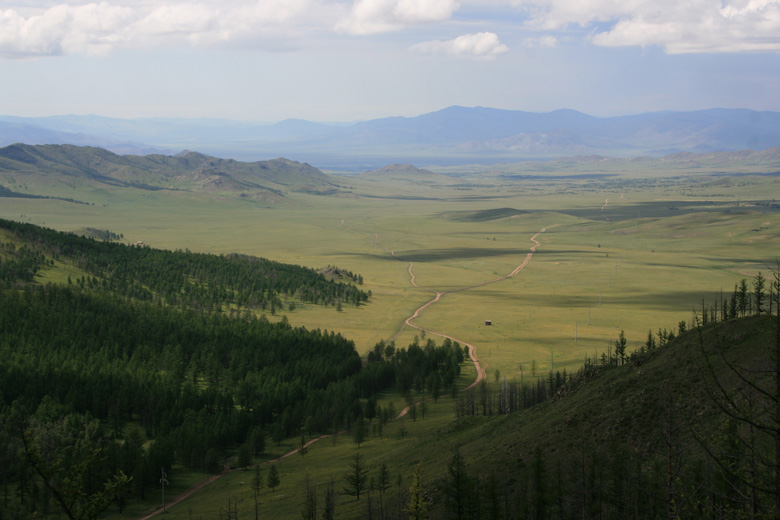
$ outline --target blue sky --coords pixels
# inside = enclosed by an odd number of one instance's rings
[[[542,112],[568,107],[598,116],[630,114],[659,110],[691,110],[718,107],[780,111],[780,0],[384,0],[123,0],[98,2],[46,0],[3,0],[0,9],[0,114],[26,116],[93,114],[115,117],[211,117],[273,122],[292,117],[320,121],[350,121],[395,115],[412,116],[454,105],[481,106]]]

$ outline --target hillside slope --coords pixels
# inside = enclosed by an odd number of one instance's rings
[[[774,479],[774,434],[738,419],[748,415],[755,424],[778,428],[774,411],[778,397],[774,379],[765,372],[773,365],[777,329],[773,318],[765,315],[736,319],[683,334],[664,346],[636,356],[623,366],[592,366],[576,384],[563,387],[554,398],[522,412],[489,417],[473,416],[462,418],[436,440],[436,444],[457,446],[482,497],[476,500],[484,512],[489,488],[498,485],[501,507],[512,517],[555,518],[655,518],[668,515],[684,518],[734,518],[742,512],[753,518],[771,517],[776,509],[774,494],[751,490],[750,485],[772,490]],[[485,397],[476,391],[477,409],[485,399],[499,401],[500,390]],[[444,450],[430,445],[411,454],[425,460],[424,453]],[[438,490],[441,510],[448,510],[446,488]],[[751,392],[746,380],[757,385]],[[447,471],[437,470],[445,481]]]
[[[284,159],[247,163],[216,158],[194,152],[185,152],[175,156],[157,155],[136,156],[132,155],[118,155],[105,149],[67,145],[35,145],[15,144],[0,149],[0,175],[13,177],[19,182],[23,182],[26,176],[34,176],[37,180],[87,182],[94,186],[105,186],[132,187],[144,189],[169,189],[195,191],[212,191],[249,194],[266,192],[281,196],[288,190],[330,188],[332,184],[328,176],[312,166]]]

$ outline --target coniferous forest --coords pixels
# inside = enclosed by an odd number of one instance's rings
[[[28,282],[44,262],[63,261],[88,274],[69,282],[94,289],[102,289],[141,301],[157,302],[176,307],[228,312],[243,309],[278,309],[282,306],[281,296],[286,295],[312,304],[333,305],[340,303],[358,305],[367,301],[370,295],[353,285],[329,280],[314,270],[239,254],[217,255],[165,250],[107,242],[0,219],[0,229],[9,231],[16,239],[0,244],[0,253],[4,256],[0,271],[0,282],[10,283],[20,278]]]
[[[217,312],[221,306],[263,307],[263,299],[273,301],[279,290],[311,302],[342,298],[358,304],[369,296],[351,285],[330,281],[311,270],[250,257],[203,255],[118,245],[5,221],[2,226],[13,233],[14,239],[3,243],[0,264],[0,391],[3,443],[1,475],[8,511],[45,511],[67,483],[79,482],[77,495],[100,495],[103,484],[123,474],[129,483],[121,494],[112,489],[110,500],[143,498],[163,469],[177,462],[190,469],[219,472],[228,449],[247,444],[255,454],[261,453],[267,436],[276,440],[306,429],[309,433],[330,432],[366,418],[392,419],[376,405],[376,393],[393,387],[406,392],[417,380],[451,386],[464,358],[463,349],[448,341],[443,345],[377,346],[383,352],[364,367],[352,342],[334,332],[291,327],[285,318],[276,324],[249,312]],[[33,283],[36,273],[56,261],[70,262],[92,274],[61,285]],[[88,518],[93,506],[59,503],[66,512],[77,509]],[[17,490],[18,499],[8,500],[9,489]],[[146,440],[154,440],[148,450],[142,447]],[[131,422],[140,428],[124,429]]]

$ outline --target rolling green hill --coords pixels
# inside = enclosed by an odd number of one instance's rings
[[[132,187],[148,190],[177,190],[240,193],[247,196],[283,197],[285,191],[333,188],[330,178],[312,166],[283,159],[246,163],[212,157],[194,152],[184,152],[176,156],[155,155],[139,156],[126,155],[121,156],[100,148],[65,145],[36,145],[15,144],[0,149],[0,176],[14,177],[17,182],[25,182],[25,176],[31,176],[35,179],[45,179],[49,182],[83,182],[93,186]]]

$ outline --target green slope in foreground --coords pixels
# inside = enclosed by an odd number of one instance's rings
[[[752,490],[750,486],[770,489],[774,481],[774,434],[739,420],[747,416],[756,424],[777,428],[775,376],[758,370],[774,366],[776,323],[768,316],[736,319],[684,333],[664,346],[634,357],[622,366],[593,366],[550,400],[522,412],[452,419],[453,401],[448,397],[427,405],[426,418],[398,420],[383,428],[383,439],[372,435],[358,448],[347,435],[324,439],[310,446],[305,456],[293,455],[276,463],[282,484],[273,491],[263,488],[259,500],[259,518],[299,518],[306,510],[307,490],[314,490],[320,515],[331,480],[337,492],[349,487],[344,478],[356,453],[363,457],[376,486],[380,466],[386,465],[392,477],[388,490],[367,492],[359,499],[339,492],[335,501],[336,518],[360,518],[375,517],[396,518],[409,502],[412,476],[419,463],[423,492],[430,518],[458,518],[458,506],[463,506],[464,518],[678,518],[771,518],[775,510],[773,494]],[[170,509],[166,519],[213,518],[233,507],[241,518],[254,518],[255,502],[250,483],[253,472],[236,470],[225,474],[201,492]],[[733,397],[732,419],[721,408]],[[500,389],[491,386],[489,398],[497,402]],[[456,450],[464,464],[454,465]],[[475,396],[478,410],[482,399],[479,390]],[[268,464],[259,466],[265,476]]]

